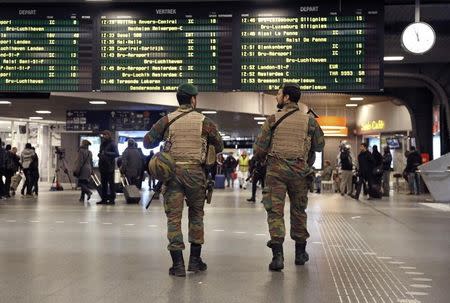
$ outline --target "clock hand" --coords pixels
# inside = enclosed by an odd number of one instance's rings
[[[417,41],[420,42],[419,37],[419,35],[417,31],[415,29],[416,38],[417,36]]]

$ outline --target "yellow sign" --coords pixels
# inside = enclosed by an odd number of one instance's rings
[[[370,121],[366,123],[361,126],[361,131],[366,131],[379,130],[383,130],[385,127],[385,121],[383,120],[379,120],[377,121]]]

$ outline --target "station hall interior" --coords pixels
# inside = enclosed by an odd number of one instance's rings
[[[359,302],[450,302],[450,259],[450,1],[430,0],[334,1],[160,1],[156,0],[0,1],[0,155],[16,148],[19,162],[11,175],[0,162],[0,235],[0,302],[14,303],[81,302],[325,302],[330,303]],[[224,147],[205,172],[213,187],[211,203],[204,203],[204,241],[201,256],[209,268],[180,277],[167,274],[173,260],[167,248],[172,226],[167,221],[168,207],[164,197],[169,187],[155,189],[158,180],[148,172],[150,157],[163,150],[164,141],[149,149],[144,138],[153,126],[179,108],[176,89],[185,82],[198,88],[195,110],[215,123]],[[296,265],[297,249],[290,224],[295,221],[290,193],[286,195],[283,213],[286,227],[283,271],[268,270],[273,250],[267,246],[273,232],[268,225],[268,192],[266,162],[263,175],[254,145],[270,118],[277,113],[277,95],[282,85],[296,83],[300,88],[299,111],[315,120],[323,132],[324,149],[313,153],[306,210],[308,233],[306,248],[310,258],[303,266]],[[112,173],[117,197],[103,201],[100,179],[101,146],[107,132],[118,149]],[[361,149],[364,144],[373,156],[375,147],[384,158],[389,153],[391,161],[370,172],[380,182],[373,195],[361,179]],[[138,181],[127,178],[122,167],[123,155],[134,142],[142,154],[142,168]],[[87,182],[91,194],[80,194],[79,165],[81,146],[89,141],[93,176]],[[187,268],[193,239],[189,205],[183,203],[181,228],[186,246],[183,252]],[[24,156],[31,144],[36,160],[35,175],[23,166]],[[128,187],[138,187],[138,200],[130,201]],[[343,154],[350,155],[350,169],[343,168]],[[419,156],[419,163],[412,161],[412,154]]]

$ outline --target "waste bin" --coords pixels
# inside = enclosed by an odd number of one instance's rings
[[[450,153],[448,153],[439,158],[421,165],[419,167],[419,171],[429,191],[435,202],[450,202]]]

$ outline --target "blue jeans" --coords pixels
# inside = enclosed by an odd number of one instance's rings
[[[414,172],[410,172],[408,175],[408,182],[411,195],[412,194],[419,194],[419,182],[420,182],[418,174]]]

